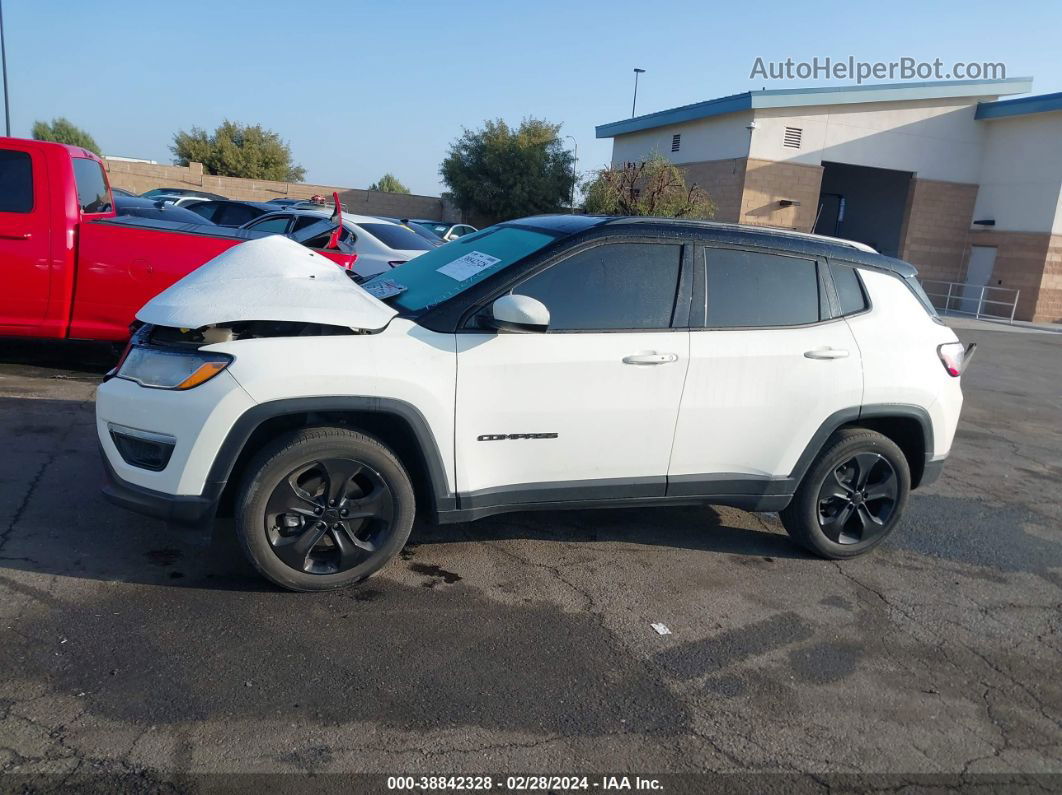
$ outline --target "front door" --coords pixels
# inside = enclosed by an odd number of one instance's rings
[[[8,327],[15,331],[40,324],[44,318],[48,307],[51,272],[50,248],[49,199],[45,158],[36,150],[21,146],[16,142],[7,142],[0,151],[0,327]]]
[[[642,241],[602,243],[568,254],[527,278],[512,291],[541,300],[550,312],[549,330],[544,333],[512,333],[470,330],[458,332],[456,448],[457,485],[462,509],[516,503],[663,496],[680,397],[688,363],[689,331],[673,326],[683,254],[682,245]]]

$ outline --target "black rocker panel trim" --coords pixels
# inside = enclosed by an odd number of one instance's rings
[[[778,511],[787,506],[807,471],[831,435],[843,426],[857,422],[862,418],[907,417],[917,419],[922,429],[926,450],[932,450],[933,440],[931,419],[922,407],[904,404],[873,404],[857,408],[843,409],[830,415],[814,434],[788,477],[770,477],[731,473],[697,474],[672,476],[524,484],[486,489],[457,495],[457,510],[439,510],[438,520],[443,523],[469,521],[487,516],[516,511],[577,509],[696,504],[725,505],[753,511]],[[659,491],[666,483],[666,492]]]

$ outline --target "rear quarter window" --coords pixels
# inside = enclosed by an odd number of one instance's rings
[[[0,150],[0,212],[19,213],[27,213],[32,211],[34,202],[31,156],[26,152],[10,150]]]
[[[831,262],[830,271],[839,302],[841,315],[851,315],[865,310],[868,306],[866,296],[861,281],[855,268],[837,263]]]

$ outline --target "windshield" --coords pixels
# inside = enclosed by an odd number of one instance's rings
[[[406,289],[388,301],[403,312],[416,312],[425,310],[462,292],[483,279],[547,245],[555,238],[548,234],[512,227],[496,226],[474,234],[467,235],[442,247],[430,251],[367,282],[364,286],[369,288],[386,280]]]
[[[385,245],[395,250],[430,250],[432,247],[428,242],[408,228],[396,224],[374,223],[359,223],[358,225]]]

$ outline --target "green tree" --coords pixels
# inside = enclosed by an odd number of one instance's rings
[[[193,126],[190,132],[180,131],[174,135],[174,142],[171,147],[176,165],[187,165],[191,162],[201,162],[207,174],[292,182],[302,182],[306,169],[294,164],[290,147],[278,134],[259,125],[246,125],[225,120],[212,134]]]
[[[101,156],[100,148],[92,136],[87,132],[78,127],[64,117],[57,117],[50,123],[38,120],[33,124],[31,136],[37,140],[55,142],[72,145],[79,146]]]
[[[574,179],[572,154],[565,150],[558,135],[561,125],[537,119],[523,119],[518,129],[511,129],[504,120],[486,121],[482,129],[475,131],[465,129],[461,137],[453,142],[440,168],[440,173],[454,202],[462,211],[471,212],[491,220],[504,220],[522,216],[556,211],[567,205]]]
[[[402,183],[392,173],[388,172],[377,182],[370,185],[369,190],[383,192],[405,194],[410,194],[410,190]]]
[[[598,171],[583,186],[586,212],[593,214],[647,216],[700,219],[714,218],[716,206],[706,191],[697,185],[687,186],[683,171],[660,154],[653,154],[642,162],[625,162],[618,166],[614,165]]]

